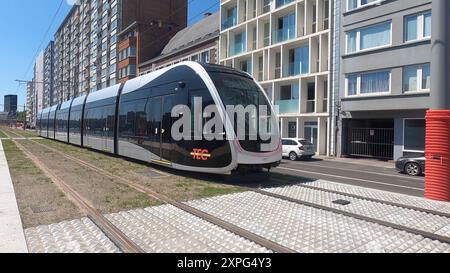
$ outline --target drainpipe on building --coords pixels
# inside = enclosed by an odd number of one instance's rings
[[[429,199],[444,201],[450,201],[450,54],[449,50],[450,40],[450,1],[446,0],[432,0],[432,36],[431,85],[432,91],[430,95],[431,99],[430,109],[427,113],[426,132],[426,170],[425,197]]]

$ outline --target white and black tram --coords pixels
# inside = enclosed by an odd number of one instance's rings
[[[88,94],[38,112],[37,129],[40,136],[100,151],[138,160],[162,165],[181,170],[209,173],[227,174],[237,170],[271,168],[279,165],[282,155],[282,150],[276,114],[265,93],[252,77],[247,74],[227,67],[193,62],[184,62],[136,78],[120,84]],[[194,98],[202,98],[202,106],[215,105],[224,124],[222,129],[226,137],[222,140],[208,140],[201,138],[174,140],[171,134],[172,125],[177,119],[172,117],[172,108],[177,105],[185,105],[194,108]],[[227,117],[226,105],[260,106],[265,105],[268,109],[266,116],[277,133],[272,135],[270,140],[258,137],[251,139],[236,139],[236,126],[229,122],[232,117]],[[261,149],[262,144],[273,143],[270,149]],[[202,115],[199,119],[207,119]],[[246,117],[246,123],[250,118]]]

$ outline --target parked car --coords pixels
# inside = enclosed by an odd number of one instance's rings
[[[289,157],[290,160],[295,161],[298,159],[310,159],[315,155],[314,146],[310,141],[303,139],[295,139],[290,138],[286,139],[282,139],[283,153],[283,157]]]
[[[425,171],[425,162],[426,158],[423,156],[406,156],[408,157],[403,157],[397,160],[395,166],[396,164],[396,169],[400,172],[402,172],[412,176],[418,176],[422,175]]]

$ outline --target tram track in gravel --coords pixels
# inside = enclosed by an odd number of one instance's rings
[[[146,187],[124,178],[110,173],[91,164],[79,159],[63,153],[53,148],[33,140],[29,140],[31,141],[82,165],[92,169],[106,176],[120,180],[125,184],[158,200],[164,203],[169,204],[234,233],[261,245],[275,252],[279,252],[284,253],[293,251],[248,231],[180,202],[173,200]],[[298,199],[270,192],[269,191],[240,184],[239,186],[248,191],[274,198],[309,207],[326,211],[360,220],[403,231],[430,239],[450,244],[450,237],[444,236],[394,223],[335,208]],[[389,201],[366,197],[333,190],[325,189],[302,184],[294,184],[296,185],[311,190],[344,196],[370,202],[397,207],[403,209],[411,210],[443,217],[449,218],[450,215],[446,213]],[[285,183],[288,181],[283,181],[278,179],[270,178],[269,180],[280,183]]]
[[[295,253],[295,251],[242,228],[238,226],[225,221],[219,218],[197,209],[182,202],[176,201],[145,186],[117,175],[111,173],[88,162],[62,152],[49,146],[32,139],[27,139],[27,140],[62,156],[69,160],[94,171],[118,182],[124,185],[126,185],[159,201],[165,204],[170,205],[215,225],[239,236],[255,243],[267,249],[277,253]],[[22,136],[15,132],[10,132],[18,136]]]
[[[87,200],[60,178],[38,158],[18,141],[10,137],[9,133],[20,135],[16,133],[8,130],[8,133],[3,130],[4,133],[12,140],[19,150],[23,152],[25,156],[29,158],[35,165],[38,168],[59,188],[66,197],[73,201],[80,210],[84,212],[89,219],[110,239],[113,244],[117,246],[119,250],[125,253],[143,253],[144,251],[128,237],[106,218]]]

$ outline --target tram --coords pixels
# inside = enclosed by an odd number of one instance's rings
[[[180,170],[206,173],[227,174],[237,171],[272,169],[280,164],[282,153],[281,139],[279,133],[279,123],[273,107],[264,91],[249,74],[223,66],[193,62],[184,62],[177,64],[80,97],[43,110],[38,113],[37,130],[42,137],[125,157],[161,165]],[[222,120],[223,128],[213,128],[222,131],[223,139],[209,139],[203,134],[198,138],[192,133],[192,138],[175,139],[172,134],[172,127],[177,120],[172,113],[175,105],[184,105],[189,109],[193,125],[197,120],[203,125],[213,118]],[[231,122],[235,117],[230,116],[227,111],[228,105],[257,106],[265,106],[267,110],[264,114],[257,110],[256,116],[245,115],[245,126],[249,129],[251,119],[258,119],[263,114],[272,133],[269,139],[262,137],[259,132],[252,139],[249,132],[246,138],[238,137],[236,123]],[[218,110],[211,116],[193,114],[197,99],[201,99],[202,110],[213,104]],[[177,119],[186,115],[183,111]]]

